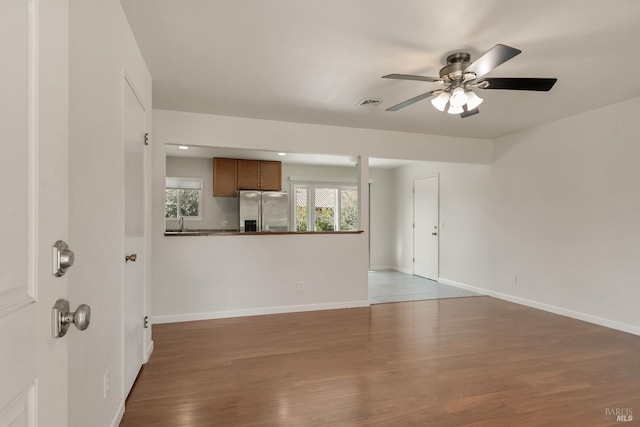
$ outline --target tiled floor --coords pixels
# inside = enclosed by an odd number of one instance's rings
[[[437,299],[477,296],[481,296],[479,294],[435,281],[419,277],[390,270],[369,271],[369,300],[371,304]]]

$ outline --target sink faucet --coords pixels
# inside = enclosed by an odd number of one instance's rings
[[[184,230],[184,218],[185,217],[181,216],[178,218],[179,230],[182,231]]]

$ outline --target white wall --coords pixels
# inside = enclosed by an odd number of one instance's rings
[[[133,37],[119,2],[108,0],[85,1],[71,0],[70,5],[70,166],[70,234],[69,243],[76,255],[75,265],[68,273],[70,284],[70,300],[73,308],[84,302],[92,307],[91,326],[84,332],[71,331],[65,339],[69,339],[69,426],[101,426],[116,425],[123,408],[123,319],[124,237],[124,156],[123,132],[125,73],[130,77],[147,108],[147,125],[151,126],[151,78]],[[110,391],[103,398],[103,376],[107,371],[110,376]],[[149,244],[145,256],[149,258],[151,249]]]
[[[439,174],[440,216],[441,228],[439,234],[439,276],[445,278],[462,282],[466,280],[475,281],[486,267],[486,214],[487,172],[490,166],[435,162],[419,162],[391,170],[392,180],[391,204],[395,207],[392,219],[393,228],[392,240],[394,269],[413,275],[413,191],[414,179],[437,173]]]
[[[640,275],[640,199],[639,195],[640,165],[640,97],[628,101],[545,125],[499,139],[495,143],[495,162],[489,169],[488,228],[491,239],[486,249],[491,256],[489,263],[490,277],[478,285],[494,291],[579,313],[588,319],[640,334],[640,287],[637,282]],[[510,274],[517,274],[518,285],[509,285]]]
[[[343,179],[348,182],[351,181],[356,182],[357,178],[357,169],[355,166],[351,167],[313,165],[294,164],[284,163],[282,170],[282,190],[287,192],[291,191],[290,181],[290,177],[305,178],[334,179]]]
[[[393,217],[396,210],[393,202],[394,192],[392,185],[392,177],[393,169],[389,168],[373,168],[369,169],[371,182],[370,189],[371,194],[370,199],[370,269],[375,270],[394,269],[394,248],[392,244],[392,238],[395,234],[393,223]]]
[[[153,258],[165,261],[166,267],[160,269],[155,261],[155,270],[163,278],[154,277],[153,304],[154,323],[319,309],[337,308],[368,305],[366,262],[364,239],[361,235],[303,235],[162,237]],[[304,282],[304,292],[298,292],[298,284]]]
[[[154,152],[153,187],[153,249],[154,253],[152,311],[154,321],[159,322],[273,312],[368,305],[367,285],[368,245],[367,234],[329,235],[166,237],[163,233],[165,159],[163,153]],[[177,143],[188,145],[235,147],[290,152],[363,156],[364,167],[359,176],[368,179],[367,157],[452,160],[481,163],[492,159],[491,141],[339,127],[269,121],[157,110],[154,114],[154,133],[156,143]],[[305,282],[305,293],[297,292],[298,281]],[[310,175],[310,170],[306,171],[283,173]]]
[[[408,165],[393,171],[394,239],[394,265],[397,270],[412,273],[412,204],[411,183],[414,178],[438,172],[440,176],[440,211],[444,226],[440,233],[440,279],[444,281],[502,298],[634,333],[640,335],[640,288],[637,284],[640,273],[640,198],[638,194],[640,149],[639,136],[640,97],[625,102],[504,137],[495,141],[495,163],[488,165],[466,165],[437,162]],[[517,275],[517,285],[510,284],[510,275]]]

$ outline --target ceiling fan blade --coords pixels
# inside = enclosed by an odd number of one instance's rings
[[[476,78],[481,77],[500,65],[521,53],[519,49],[500,44],[498,44],[492,48],[471,64],[463,71],[468,72],[472,72],[476,74]]]
[[[460,117],[463,118],[469,117],[479,113],[478,107],[471,110],[468,110],[466,105],[464,105],[463,108],[464,109],[463,113],[460,113]]]
[[[405,80],[412,80],[419,81],[434,82],[442,80],[440,78],[423,76],[412,75],[400,74],[389,74],[381,77],[384,78],[396,79]]]
[[[486,78],[482,81],[487,81],[490,85],[484,89],[499,89],[514,90],[537,91],[548,91],[553,87],[557,80],[556,78]]]
[[[403,108],[413,104],[417,102],[430,97],[437,93],[442,92],[439,90],[437,91],[431,91],[420,95],[403,102],[386,109],[386,111],[396,111]]]

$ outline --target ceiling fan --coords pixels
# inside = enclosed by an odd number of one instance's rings
[[[471,89],[492,89],[538,91],[549,91],[554,85],[557,80],[556,78],[522,78],[482,77],[495,68],[521,53],[519,49],[499,44],[488,51],[472,63],[468,52],[459,52],[449,55],[446,60],[447,64],[439,71],[439,77],[434,77],[400,74],[390,74],[381,77],[384,78],[432,82],[442,85],[443,89],[437,89],[420,95],[386,109],[386,111],[396,111],[427,98],[434,97],[431,102],[435,108],[443,112],[449,103],[448,114],[459,114],[463,119],[479,112],[478,107],[483,100]]]

